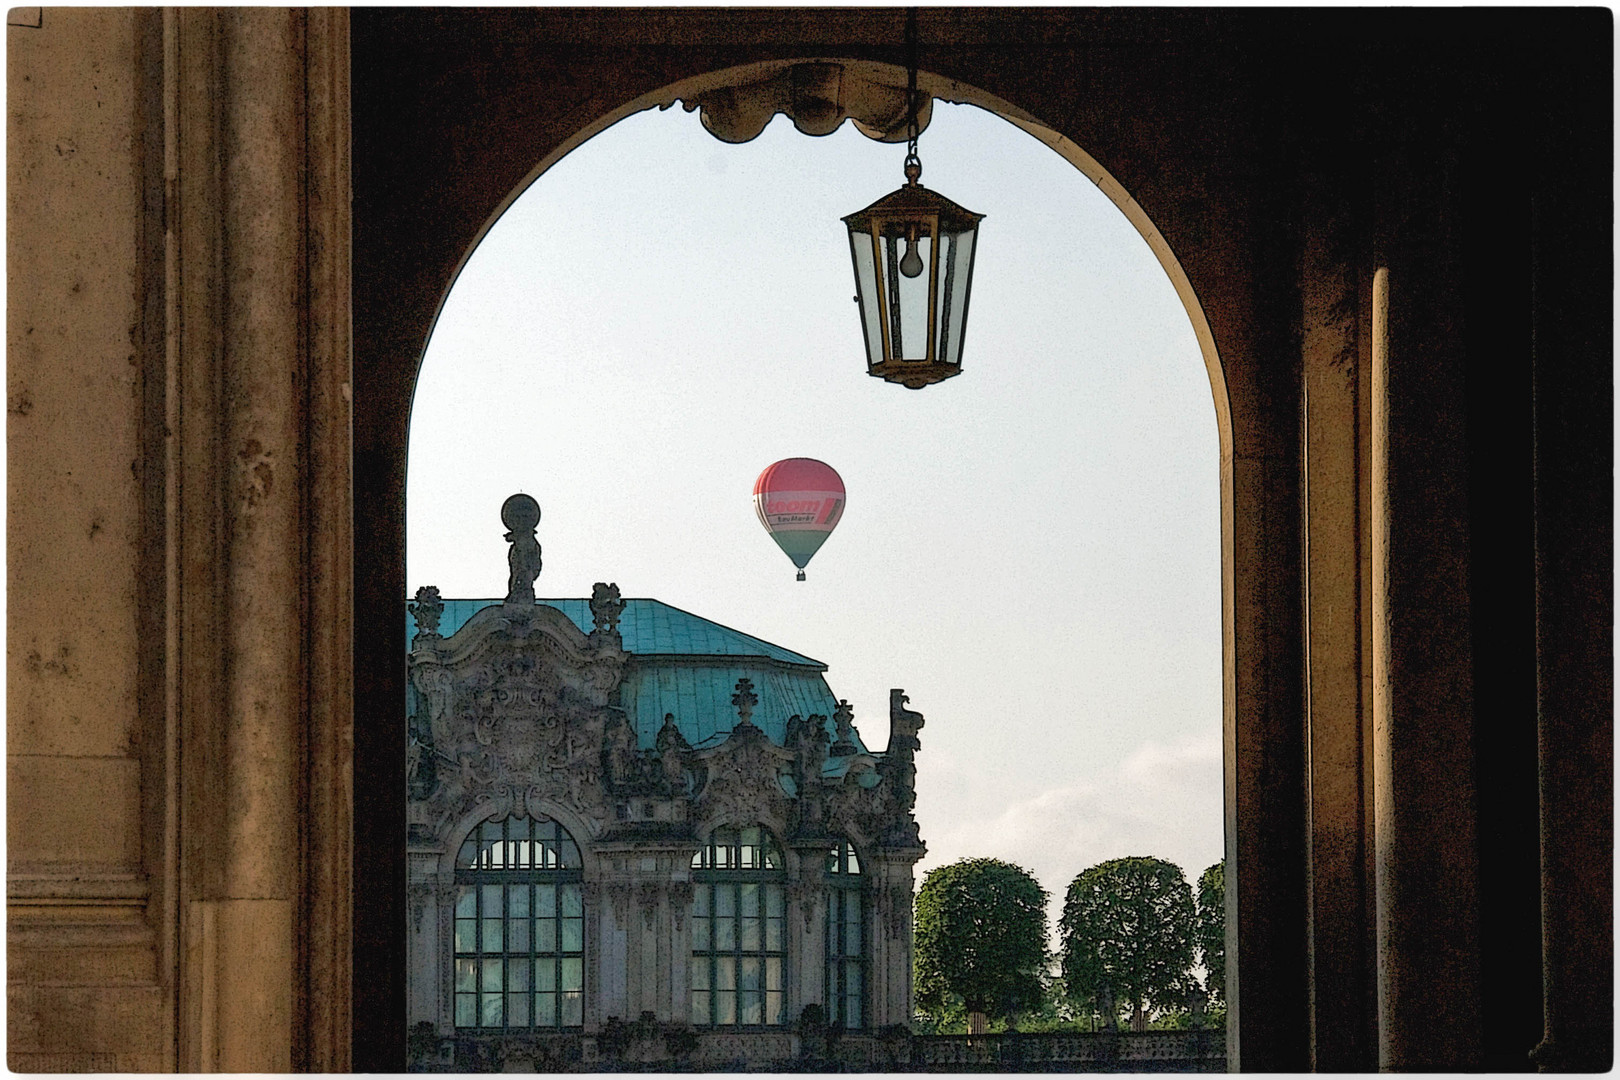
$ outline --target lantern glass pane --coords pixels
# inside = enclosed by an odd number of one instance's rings
[[[939,317],[940,337],[938,355],[942,362],[954,365],[960,365],[968,303],[976,230],[970,230],[959,233],[946,234],[940,291],[940,312]]]
[[[872,237],[870,233],[851,230],[850,239],[856,279],[857,294],[869,366],[883,362],[882,319]]]
[[[924,269],[913,279],[900,273],[899,266],[907,251],[905,237],[885,236],[882,242],[885,288],[889,305],[890,344],[892,359],[927,360],[929,351],[929,295],[932,272],[933,246],[931,237],[920,234],[915,244]]]

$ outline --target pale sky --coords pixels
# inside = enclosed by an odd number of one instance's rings
[[[929,850],[917,874],[965,856],[995,855],[1031,870],[1058,902],[1074,874],[1106,858],[1150,854],[1181,864],[1190,881],[1222,855],[1218,440],[1210,386],[1187,314],[1145,241],[1090,181],[1046,146],[990,113],[941,103],[919,143],[924,184],[984,215],[961,376],[917,392],[867,377],[843,217],[901,185],[904,146],[869,141],[848,124],[827,138],[804,137],[780,116],[751,144],[721,144],[679,107],[631,116],[567,155],[518,199],[472,255],[437,323],[421,373],[411,427],[407,513],[408,588],[434,583],[448,597],[500,597],[506,588],[501,501],[521,489],[541,503],[542,597],[588,597],[593,581],[616,581],[625,596],[652,597],[824,661],[833,693],[849,699],[867,745],[886,745],[888,689],[902,686],[923,715],[916,814]],[[841,473],[849,498],[844,518],[799,581],[752,511],[752,483],[763,467],[790,455],[820,458]]]

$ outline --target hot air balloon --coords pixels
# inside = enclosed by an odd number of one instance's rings
[[[845,488],[837,472],[823,462],[808,458],[788,458],[770,465],[759,475],[754,488],[755,509],[764,527],[798,568],[797,581],[805,580],[804,568],[838,523],[845,505]]]

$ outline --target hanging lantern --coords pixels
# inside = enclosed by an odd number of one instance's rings
[[[983,217],[920,185],[921,164],[917,154],[918,111],[915,8],[908,14],[908,150],[904,165],[907,184],[862,210],[843,218],[848,230],[870,375],[917,389],[960,374],[978,226]]]
[[[865,209],[843,218],[848,228],[870,375],[917,389],[960,373],[978,225],[983,217],[920,185],[921,164],[910,154],[904,170],[909,183]]]

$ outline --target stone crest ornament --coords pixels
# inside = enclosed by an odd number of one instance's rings
[[[511,546],[508,553],[509,577],[506,603],[535,603],[534,583],[542,570],[542,549],[534,533],[542,516],[538,502],[526,494],[518,493],[509,497],[502,506],[501,517],[508,530],[504,538]]]

